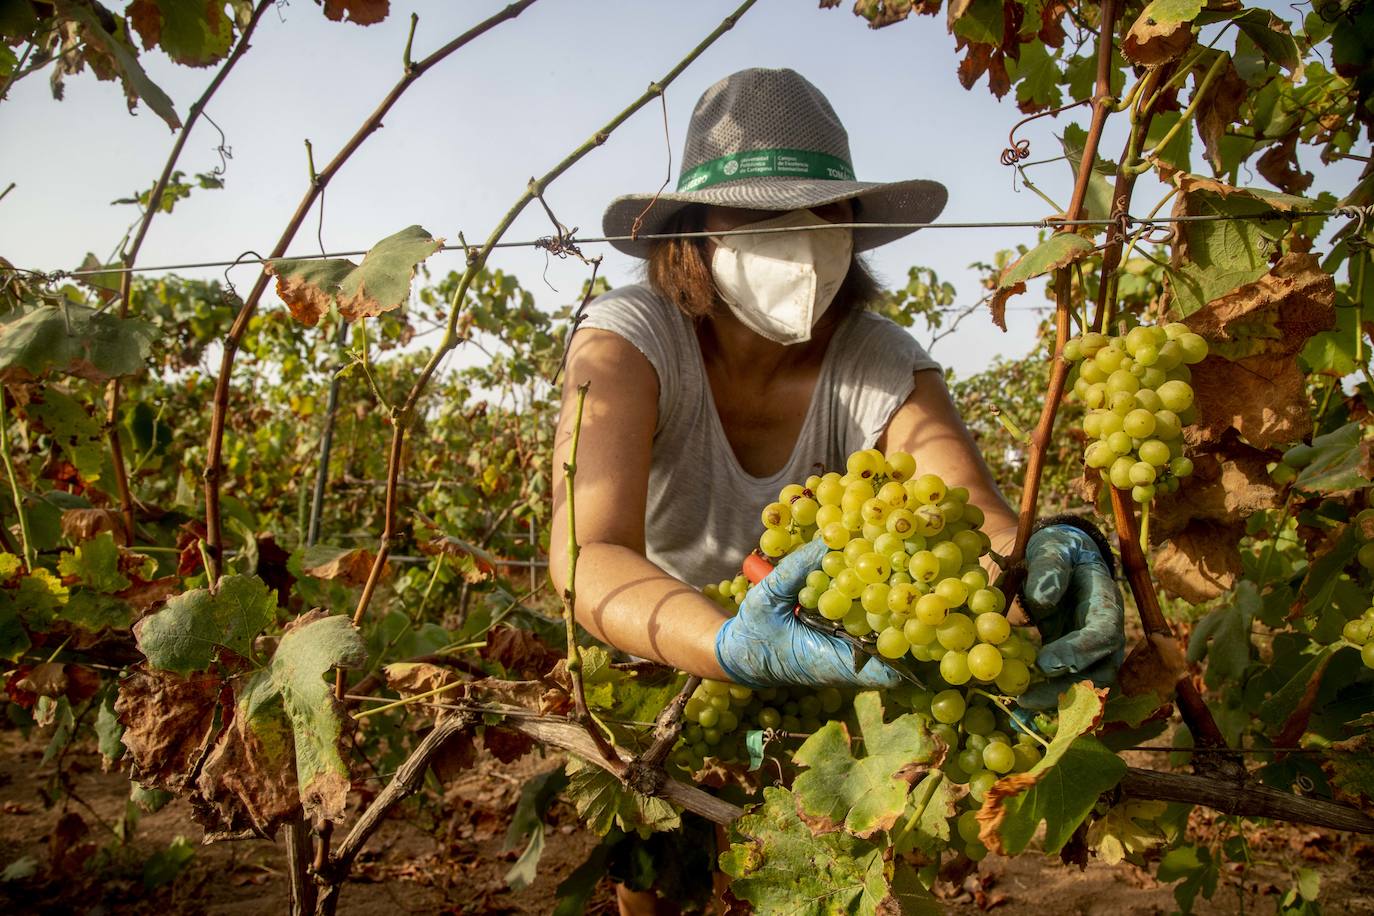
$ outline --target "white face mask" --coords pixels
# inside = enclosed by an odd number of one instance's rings
[[[815,230],[718,237],[711,267],[717,289],[733,314],[751,330],[782,345],[809,341],[814,324],[823,316],[846,276],[852,257],[852,230],[834,227]],[[830,225],[809,210],[797,210],[763,221],[742,225],[738,229],[764,229]]]

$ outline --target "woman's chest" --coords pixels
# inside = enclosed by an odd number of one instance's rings
[[[752,477],[769,477],[780,471],[792,457],[809,415],[820,374],[819,368],[752,381],[729,377],[708,367],[706,374],[710,394],[721,430],[740,467]]]

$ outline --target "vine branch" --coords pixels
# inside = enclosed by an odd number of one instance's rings
[[[249,323],[268,285],[269,275],[264,267],[240,308],[225,339],[219,373],[216,379],[204,477],[208,552],[210,561],[207,571],[211,583],[216,583],[221,573],[223,550],[223,538],[220,508],[220,485],[222,474],[223,441],[233,363]],[[514,18],[536,1],[517,0],[405,70],[402,77],[310,185],[267,260],[282,257],[316,200],[332,178],[369,136],[382,126],[382,120],[411,84],[439,62],[497,25]]]

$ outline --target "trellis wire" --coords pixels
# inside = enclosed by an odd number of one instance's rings
[[[579,245],[634,241],[651,241],[681,238],[712,238],[803,231],[826,228],[871,229],[907,229],[914,230],[948,229],[1021,228],[1047,229],[1065,226],[1109,226],[1113,225],[1142,226],[1230,221],[1261,221],[1282,220],[1295,221],[1312,218],[1341,216],[1359,221],[1374,220],[1374,204],[1361,207],[1341,207],[1334,210],[1290,211],[1272,210],[1254,214],[1206,214],[1177,216],[1137,217],[1126,215],[1110,218],[1058,219],[1051,217],[1038,220],[904,223],[836,223],[813,226],[642,234],[636,237],[628,235],[588,237],[569,237],[565,242]],[[57,279],[90,275],[132,272],[143,273],[256,264],[282,260],[315,260],[366,255],[367,249],[285,256],[281,258],[241,257],[233,259],[126,268],[114,265],[68,271],[62,270],[47,272],[29,268],[10,268],[17,271]],[[495,243],[493,248],[532,248],[547,244],[548,236],[528,241],[506,241]],[[472,246],[445,243],[437,251],[465,251]]]

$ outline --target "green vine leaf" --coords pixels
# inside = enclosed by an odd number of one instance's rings
[[[565,794],[573,803],[579,816],[591,831],[604,837],[614,826],[646,838],[653,832],[678,829],[682,820],[671,804],[660,798],[641,795],[628,788],[615,775],[573,756],[568,759],[567,770],[570,780]]]
[[[121,318],[78,304],[22,308],[10,314],[0,326],[0,382],[18,382],[36,380],[50,373],[101,381],[134,373],[142,368],[157,334],[152,324],[136,319]]]
[[[307,326],[314,327],[333,305],[344,318],[353,321],[381,314],[398,308],[408,300],[416,267],[443,245],[444,240],[431,237],[427,231],[416,224],[378,242],[368,251],[359,265],[345,259],[283,259],[267,262],[266,269],[277,278],[277,292],[295,318]]]
[[[841,831],[814,836],[798,815],[795,797],[782,788],[764,788],[764,802],[730,826],[732,844],[720,857],[720,868],[732,878],[731,892],[760,912],[823,916],[840,912],[868,916],[893,913],[934,914],[942,910],[904,865],[897,865],[886,857],[883,846]]]
[[[348,617],[316,608],[288,624],[269,663],[251,675],[236,692],[233,717],[221,741],[207,759],[197,784],[200,793],[219,811],[226,825],[240,824],[245,815],[255,829],[269,835],[300,807],[308,819],[321,818],[337,822],[344,818],[350,770],[343,756],[343,722],[345,713],[325,676],[333,667],[360,668],[368,658],[361,638]]]
[[[917,715],[906,714],[884,725],[882,702],[877,692],[859,693],[853,705],[864,756],[855,758],[848,729],[842,721],[830,721],[806,740],[794,755],[795,762],[810,768],[798,776],[793,786],[802,818],[817,834],[843,829],[863,839],[892,827],[903,812],[912,783],[925,773],[919,765],[930,760],[939,747]]]
[[[232,575],[221,580],[217,591],[194,589],[170,599],[162,610],[143,619],[133,629],[139,647],[153,667],[186,675],[208,669],[222,647],[245,659],[250,657],[253,639],[276,619],[276,594],[262,580],[254,576]]]
[[[227,55],[233,40],[233,28],[222,4],[185,3],[180,0],[133,0],[126,12],[132,25],[142,39],[146,50],[158,45],[177,63],[194,67],[202,67],[212,65]]]
[[[119,571],[120,552],[111,532],[103,532],[94,538],[76,546],[72,552],[63,552],[58,561],[58,572],[65,577],[75,577],[80,584],[101,593],[112,594],[128,588],[132,582]]]
[[[1207,847],[1190,845],[1176,848],[1165,854],[1158,867],[1156,876],[1161,882],[1182,881],[1174,890],[1175,899],[1184,913],[1190,913],[1198,893],[1209,899],[1216,890],[1219,876],[1219,862],[1213,858],[1211,851]]]
[[[999,281],[999,288],[1006,288],[1064,267],[1089,255],[1094,249],[1092,242],[1080,235],[1070,232],[1060,232],[1054,234],[1021,257],[1004,271]]]
[[[1370,463],[1369,448],[1364,443],[1361,423],[1353,422],[1311,440],[1311,461],[1299,472],[1292,485],[1310,493],[1329,494],[1344,490],[1361,489],[1374,483],[1364,473]]]
[[[1189,641],[1187,657],[1190,662],[1198,662],[1205,656],[1207,660],[1206,680],[1208,684],[1219,683],[1222,679],[1238,678],[1249,665],[1253,649],[1251,641],[1251,622],[1260,611],[1261,605],[1258,590],[1253,582],[1243,581],[1238,584],[1229,601],[1210,613],[1195,626]]]
[[[1124,762],[1089,734],[1101,721],[1106,690],[1096,690],[1089,681],[1072,685],[1060,698],[1057,731],[1042,759],[1029,771],[1004,777],[989,789],[977,818],[981,825],[980,838],[991,851],[1007,855],[1019,853],[1030,843],[1041,821],[1045,821],[1044,852],[1057,853],[1092,810],[1101,794],[1117,784],[1127,769]]]

